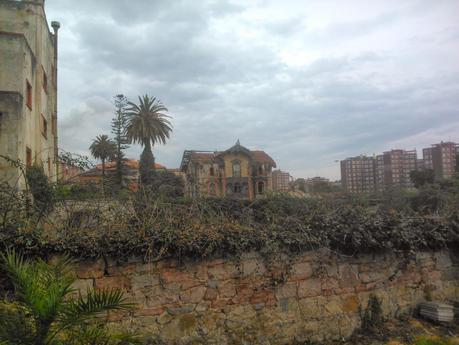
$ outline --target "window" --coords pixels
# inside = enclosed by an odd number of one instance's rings
[[[233,192],[236,193],[241,193],[241,185],[239,183],[235,183],[234,185]]]
[[[32,165],[32,152],[30,148],[26,147],[26,165],[27,167],[31,167]]]
[[[51,176],[51,160],[52,159],[48,158],[48,176]]]
[[[214,176],[215,174],[214,167],[210,167],[209,172],[210,176]]]
[[[263,174],[263,166],[260,165],[258,168],[258,174],[261,175]]]
[[[216,187],[214,183],[210,183],[209,186],[209,194],[215,196],[216,194]]]
[[[51,121],[52,121],[51,124],[52,128],[51,129],[53,135],[56,136],[57,129],[56,122],[56,116],[52,116]]]
[[[26,82],[26,105],[30,108],[28,109],[32,109],[32,88],[31,84],[27,81]]]
[[[264,192],[264,183],[262,182],[258,182],[257,188],[258,194],[263,194]]]
[[[48,92],[48,81],[46,73],[44,69],[42,67],[43,73],[43,88],[46,93]]]
[[[240,177],[241,175],[241,169],[240,162],[238,161],[234,161],[232,167],[232,173],[233,177]]]
[[[42,114],[40,115],[41,121],[41,131],[44,138],[47,138],[47,134],[48,130],[47,125],[47,121]]]

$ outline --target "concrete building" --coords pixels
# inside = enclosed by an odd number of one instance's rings
[[[375,162],[375,174],[376,190],[380,192],[393,188],[412,188],[413,184],[410,177],[410,172],[417,169],[417,155],[416,150],[408,151],[397,149],[395,150],[387,151],[382,154],[377,156]]]
[[[14,160],[20,160],[24,165],[41,164],[51,180],[56,181],[58,167],[57,152],[57,33],[60,26],[58,22],[52,22],[53,34],[49,29],[44,9],[44,0],[28,1],[21,1],[1,0],[0,5],[0,154]],[[5,159],[0,158],[0,179],[9,181],[14,184],[18,184],[19,188],[24,187],[24,180],[21,176],[20,169],[12,167]]]
[[[263,196],[268,192],[273,190],[272,169],[276,167],[276,164],[270,156],[263,151],[255,150],[250,150],[241,145],[238,139],[237,143],[226,151],[204,151],[186,150],[183,155],[180,169],[186,174],[186,189],[185,194],[191,197],[206,196],[227,196],[239,199],[247,199],[252,200],[257,197]]]
[[[328,191],[330,186],[330,180],[326,178],[318,176],[315,177],[306,179],[305,184],[305,188],[306,192],[311,193],[315,193],[319,192]]]
[[[352,193],[371,193],[375,191],[375,158],[362,155],[361,156],[351,157],[341,161],[340,163],[341,169],[341,181],[343,189],[347,192]]]
[[[273,172],[272,170],[273,191],[276,192],[287,192],[290,190],[290,186],[291,176],[288,172],[286,172],[279,170],[274,170]]]
[[[458,150],[459,144],[452,142],[441,142],[441,143],[432,145],[431,147],[423,149],[423,164],[425,169],[432,169],[434,172],[436,180],[437,179],[451,178],[454,174],[456,170],[456,163],[457,165],[456,157],[459,151]]]

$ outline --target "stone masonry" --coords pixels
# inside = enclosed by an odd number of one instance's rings
[[[459,253],[447,252],[423,252],[409,257],[390,253],[347,257],[320,250],[293,258],[281,257],[268,264],[256,253],[248,253],[237,260],[223,259],[179,263],[175,260],[165,260],[148,264],[139,258],[132,258],[121,264],[111,261],[80,262],[77,271],[78,279],[74,287],[84,290],[88,287],[122,289],[137,307],[128,313],[109,314],[108,319],[115,325],[130,329],[150,340],[166,344],[289,344],[295,341],[323,341],[348,337],[360,324],[362,311],[366,308],[369,295],[374,294],[381,300],[384,317],[393,317],[411,311],[423,299],[445,300],[459,297]]]

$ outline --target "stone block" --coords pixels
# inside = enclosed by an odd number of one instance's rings
[[[296,297],[297,295],[297,287],[298,283],[296,282],[288,282],[278,286],[275,293],[277,299],[286,298]]]
[[[325,315],[332,316],[342,314],[343,312],[341,299],[338,297],[330,297],[324,305],[324,311]]]
[[[220,282],[218,285],[218,292],[220,297],[226,298],[230,298],[235,296],[236,294],[236,288],[235,281],[233,280],[225,280],[227,281]]]
[[[300,281],[298,287],[298,297],[301,298],[317,296],[321,293],[321,280],[317,278],[312,278],[302,281]]]
[[[140,275],[136,275],[131,278],[132,285],[133,289],[138,289],[146,287],[159,285],[160,281],[159,279],[159,275],[153,274],[144,274]]]
[[[357,296],[355,295],[350,295],[346,296],[342,296],[342,308],[343,312],[348,313],[354,313],[358,312],[360,304],[360,302]]]
[[[101,289],[120,289],[125,291],[130,290],[131,286],[130,281],[127,277],[121,276],[105,276],[107,277],[100,278],[95,280],[95,287]]]
[[[102,278],[104,275],[104,263],[102,259],[98,259],[100,260],[92,261],[83,261],[79,262],[77,267],[76,269],[76,273],[77,277],[82,279],[95,278]]]
[[[87,292],[88,289],[92,289],[94,286],[94,280],[92,279],[78,279],[72,284],[72,288],[75,289],[78,294],[78,292],[80,293],[84,296],[86,296]]]
[[[206,287],[202,286],[197,286],[199,287],[194,287],[187,290],[183,291],[180,292],[180,300],[186,303],[198,303],[202,301],[203,301],[206,291]]]
[[[304,299],[300,299],[298,302],[299,308],[303,319],[307,320],[310,319],[315,319],[320,318],[322,313],[322,309],[318,302],[318,298],[306,298]]]
[[[289,279],[293,281],[298,280],[303,280],[312,277],[313,273],[313,269],[311,263],[309,262],[298,262],[294,264],[293,264],[291,268],[291,273]]]
[[[345,265],[339,265],[338,269],[339,275],[339,286],[342,288],[354,287],[358,285],[359,285],[360,282],[358,278],[358,271],[357,266],[353,265],[343,264]]]

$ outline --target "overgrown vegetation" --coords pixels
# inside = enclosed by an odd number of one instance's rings
[[[285,196],[274,196],[252,202],[227,199],[191,200],[180,198],[160,197],[143,191],[137,194],[128,194],[122,200],[111,199],[63,200],[56,203],[53,212],[39,222],[27,215],[21,207],[3,207],[0,217],[0,246],[14,246],[32,254],[48,255],[54,252],[64,252],[83,257],[112,256],[120,258],[134,254],[143,255],[148,258],[183,257],[199,258],[212,256],[235,255],[251,250],[258,250],[267,258],[274,258],[281,253],[293,254],[322,247],[345,253],[386,250],[414,251],[418,249],[434,249],[457,246],[459,242],[459,215],[456,209],[449,207],[433,212],[421,212],[411,209],[393,209],[385,207],[369,207],[363,204],[346,200],[304,199]],[[4,190],[1,194],[6,202],[21,203]]]

